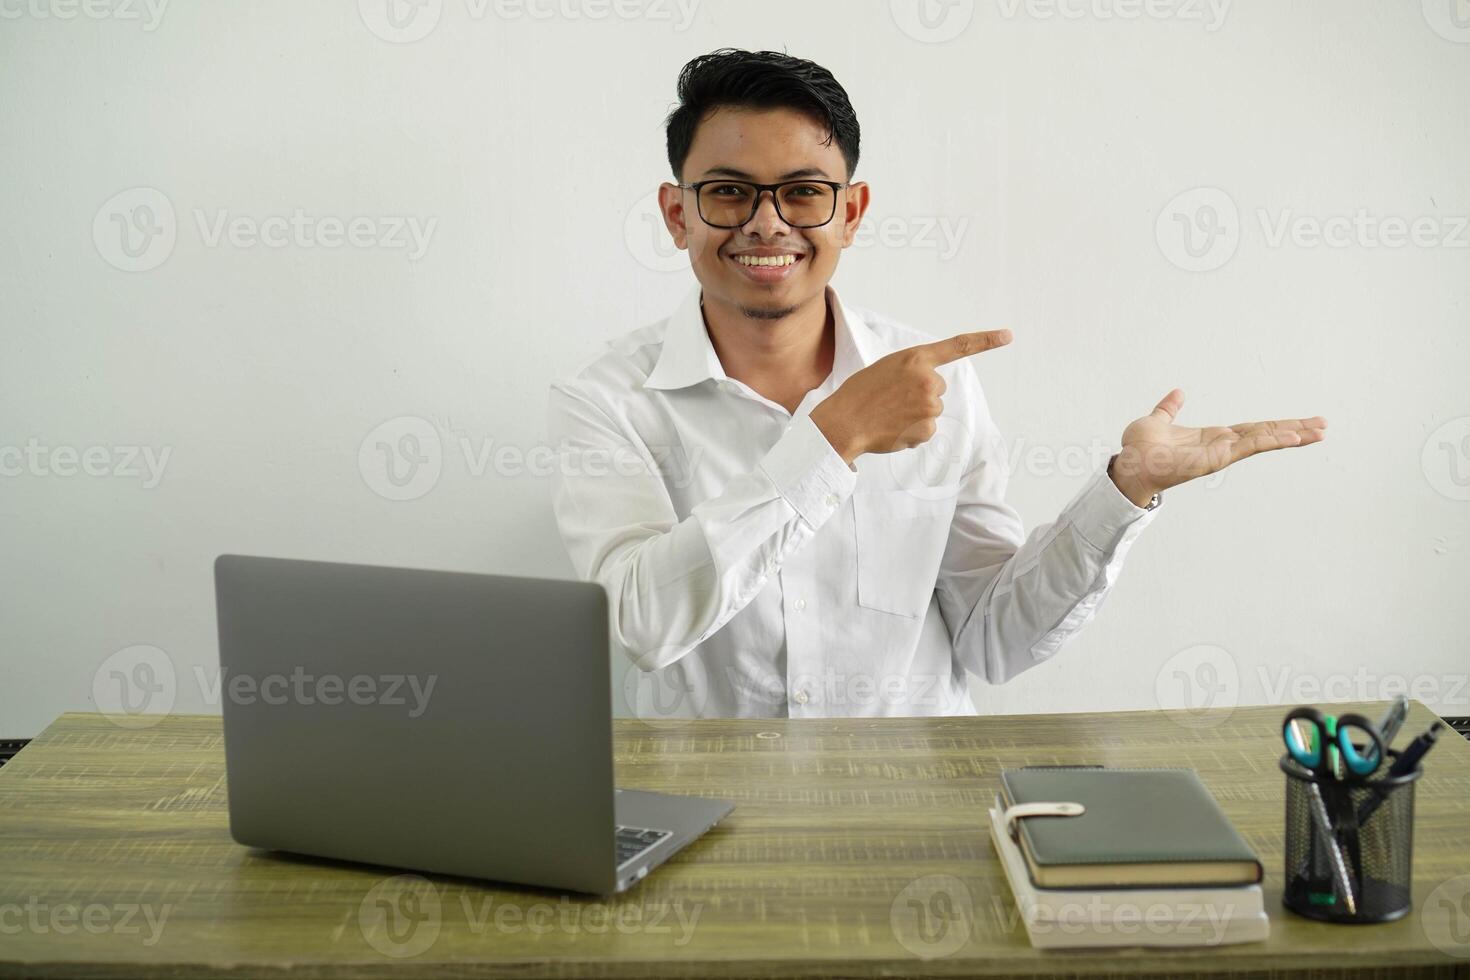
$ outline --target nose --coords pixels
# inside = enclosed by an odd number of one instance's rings
[[[742,227],[742,231],[754,237],[769,238],[791,231],[782,219],[776,207],[774,191],[763,190],[758,194],[756,211],[748,222]]]

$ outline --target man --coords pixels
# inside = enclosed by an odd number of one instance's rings
[[[1184,396],[1177,388],[1122,433],[1120,452],[1088,481],[1055,522],[1025,536],[1019,515],[1004,502],[1008,463],[971,358],[1010,343],[1009,329],[964,333],[941,340],[841,301],[828,283],[869,204],[869,187],[852,179],[859,153],[859,125],[843,88],[819,65],[782,54],[723,49],[690,61],[679,79],[680,104],[667,120],[668,156],[676,181],[659,186],[661,214],[678,248],[687,249],[698,284],[671,317],[620,337],[590,367],[550,388],[549,427],[562,456],[553,498],[560,531],[578,574],[607,587],[613,635],[642,671],[661,672],[664,690],[683,694],[682,712],[708,716],[973,715],[966,672],[1000,683],[1047,658],[1092,618],[1165,490],[1262,451],[1311,444],[1325,437],[1323,417],[1199,429],[1174,424]]]

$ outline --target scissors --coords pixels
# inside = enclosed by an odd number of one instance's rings
[[[1385,757],[1385,742],[1376,725],[1361,715],[1351,713],[1340,716],[1326,715],[1309,705],[1290,710],[1283,723],[1283,738],[1288,752],[1296,763],[1321,777],[1329,779],[1361,779],[1374,773],[1382,764]]]
[[[1373,773],[1384,763],[1386,744],[1378,727],[1359,714],[1345,714],[1336,718],[1307,705],[1291,710],[1283,721],[1283,739],[1291,759],[1317,777],[1308,783],[1309,809],[1318,831],[1332,874],[1335,896],[1343,898],[1349,915],[1356,915],[1355,871],[1362,868],[1359,826],[1349,790],[1342,780],[1360,781]],[[1328,815],[1329,807],[1337,813],[1336,821]],[[1311,863],[1313,848],[1306,859]]]

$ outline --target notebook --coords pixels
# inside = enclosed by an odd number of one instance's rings
[[[1087,767],[1042,767],[1001,771],[1001,788],[1004,803],[1076,802],[1086,809],[1079,817],[1028,817],[1018,820],[1018,841],[1033,882],[1040,888],[1196,887],[1253,884],[1262,881],[1262,865],[1192,769],[1133,769]]]
[[[1037,889],[1030,880],[1022,852],[1005,832],[998,801],[990,811],[991,840],[1015,899],[1016,912],[1033,946],[1041,949],[1137,946],[1212,946],[1261,941],[1269,937],[1270,927],[1260,884],[1215,888],[1119,889],[1091,891]]]

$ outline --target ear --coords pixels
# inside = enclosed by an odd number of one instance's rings
[[[842,245],[844,249],[850,246],[853,242],[860,223],[870,204],[870,191],[867,182],[851,182],[844,191],[845,203],[842,209],[843,227]]]
[[[685,196],[683,190],[673,183],[665,182],[660,185],[658,192],[658,201],[664,222],[677,248],[684,250],[688,249],[686,214],[683,203]]]

